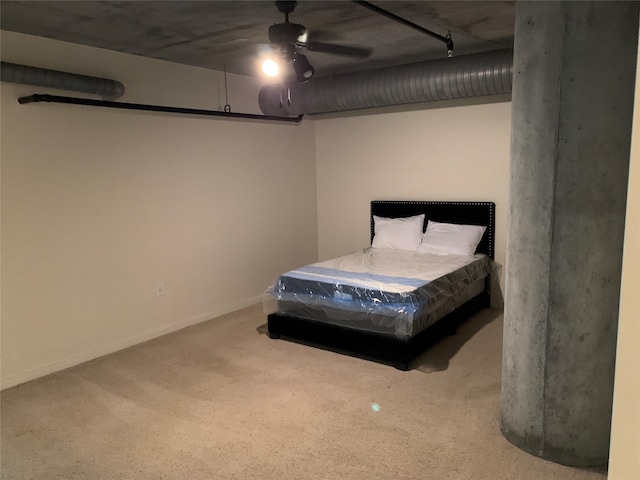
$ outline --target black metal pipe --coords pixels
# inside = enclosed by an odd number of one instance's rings
[[[449,51],[453,50],[453,42],[450,37],[446,37],[438,34],[405,19],[366,1],[353,0],[353,2],[362,6],[381,15],[407,26],[441,41],[446,45]]]
[[[17,98],[20,104],[24,104],[44,102],[83,105],[113,108],[136,110],[195,115],[222,117],[244,119],[275,121],[299,123],[303,119],[303,114],[293,117],[229,112],[225,112],[188,108],[176,107],[120,102],[116,102],[45,94],[34,94],[34,95]]]

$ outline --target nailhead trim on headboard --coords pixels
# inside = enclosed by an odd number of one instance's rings
[[[482,244],[486,246],[486,254],[494,259],[495,239],[495,203],[491,202],[421,201],[415,201],[391,200],[387,201],[381,200],[373,200],[370,206],[370,229],[371,239],[373,239],[374,231],[374,224],[373,217],[376,211],[390,207],[393,209],[393,217],[403,217],[425,213],[427,214],[427,221],[429,217],[428,210],[430,206],[442,206],[461,207],[452,212],[451,218],[441,218],[439,216],[437,221],[452,223],[467,223],[471,221],[465,219],[470,216],[476,218],[475,224],[488,226],[485,233],[486,239],[486,244],[484,237]],[[486,211],[475,209],[467,210],[463,207],[486,207]],[[403,211],[402,206],[415,207],[424,207],[419,209],[410,208],[406,211]]]

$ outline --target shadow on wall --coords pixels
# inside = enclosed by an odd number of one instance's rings
[[[416,359],[412,362],[411,369],[425,373],[433,373],[443,371],[447,369],[450,361],[463,346],[481,330],[487,325],[495,320],[503,313],[501,309],[484,309],[459,325],[456,334],[448,336],[443,338],[428,349]]]
[[[490,277],[491,307],[502,310],[504,309],[504,296],[501,283],[502,278],[503,266],[495,262],[492,262],[492,269]]]

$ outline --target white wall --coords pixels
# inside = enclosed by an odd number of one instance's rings
[[[47,91],[42,88],[4,83],[1,90],[2,246],[2,387],[10,386],[256,302],[268,285],[282,271],[317,259],[317,231],[313,120],[296,125],[183,116],[54,104],[18,105],[18,96]],[[5,32],[2,36],[2,60],[121,80],[128,91],[121,101],[217,109],[216,72]],[[234,75],[229,78],[229,100],[235,111],[257,111],[257,83]],[[166,295],[156,296],[156,282],[165,282]],[[75,95],[69,92],[50,91],[57,94]]]
[[[636,76],[636,84],[633,132],[625,230],[625,236],[619,322],[612,427],[611,446],[608,479],[613,480],[633,480],[640,479],[640,393],[640,211],[640,76]],[[640,48],[637,65],[640,65]]]
[[[371,200],[447,200],[492,201],[496,203],[496,260],[504,266],[506,243],[506,223],[508,208],[510,129],[510,102],[461,106],[460,102],[435,104],[428,109],[403,112],[381,113],[343,118],[316,118],[316,158],[317,170],[319,257],[325,259],[365,247],[369,244],[369,206]]]

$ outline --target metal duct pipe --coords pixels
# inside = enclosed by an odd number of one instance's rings
[[[122,96],[125,90],[124,85],[118,81],[107,79],[76,74],[27,66],[5,62],[1,62],[0,67],[0,81],[7,82],[32,85],[87,93],[101,95],[104,100],[113,100]]]
[[[511,93],[512,86],[513,51],[507,49],[431,61],[318,78],[303,84],[281,85],[266,85],[259,91],[259,104],[263,113],[269,115],[291,115],[327,113],[432,101]]]

